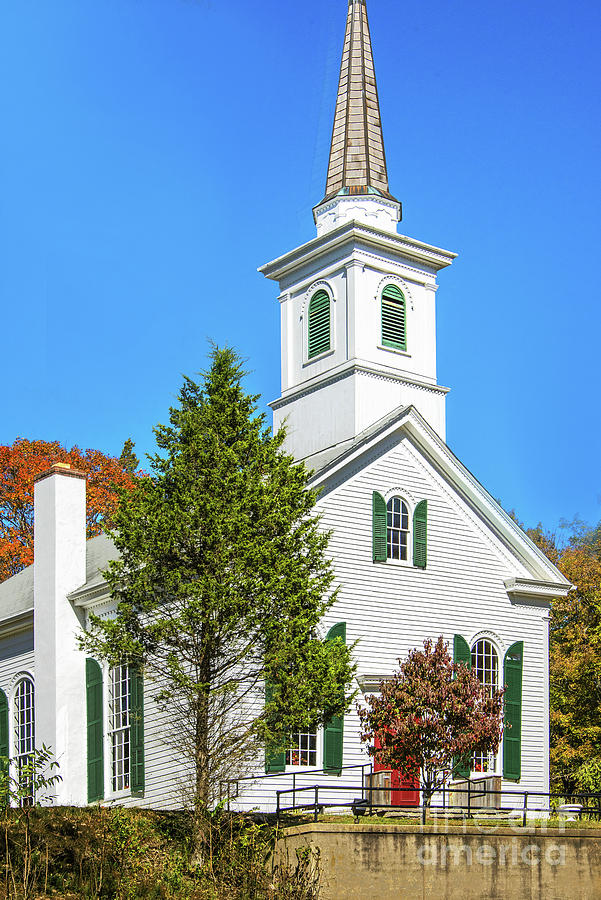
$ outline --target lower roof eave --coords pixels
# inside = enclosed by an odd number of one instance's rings
[[[522,600],[525,602],[531,602],[535,600],[551,603],[554,599],[566,597],[574,588],[572,584],[568,582],[563,583],[513,577],[508,579],[504,582],[509,596],[515,602]]]

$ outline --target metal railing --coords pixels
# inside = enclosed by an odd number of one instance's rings
[[[552,811],[552,801],[571,802],[580,807],[579,814],[601,819],[601,793],[583,793],[568,795],[550,792],[527,790],[522,791],[497,789],[493,791],[474,788],[469,780],[461,787],[444,786],[434,797],[442,795],[442,803],[432,802],[429,807],[430,811],[461,812],[471,819],[476,813],[480,819],[501,813],[518,815],[525,828],[528,816],[538,812],[546,814]],[[356,815],[361,801],[361,814],[368,812],[371,816],[376,810],[411,810],[418,814],[420,807],[413,804],[385,804],[373,802],[373,793],[383,791],[380,786],[366,786],[364,777],[361,786],[325,784],[317,784],[276,790],[276,817],[278,821],[283,813],[298,811],[313,812],[314,822],[322,811],[329,807],[349,807]],[[323,798],[324,793],[361,791],[360,801],[356,798],[347,802],[329,802]],[[497,806],[483,807],[478,805],[477,800],[491,793],[497,794],[502,802]],[[456,793],[467,794],[467,803],[450,805],[447,801],[449,796]],[[306,803],[297,803],[297,794],[308,794],[310,798]],[[282,804],[282,797],[292,794],[292,805],[286,806]],[[535,798],[542,798],[544,805],[529,806],[529,801],[535,802]],[[504,805],[503,798],[513,799],[510,805]]]
[[[297,779],[322,775],[331,775],[331,772],[323,768],[319,769],[304,769],[299,772],[287,772],[245,776],[233,779],[222,779],[219,783],[219,797],[221,801],[226,800],[229,808],[231,801],[238,799],[240,792],[240,783],[262,783],[272,779],[292,778],[292,785],[293,799],[297,791],[302,789],[297,787]],[[361,769],[362,784],[366,783],[366,769],[371,777],[373,773],[373,763],[368,763],[342,766],[339,772]]]

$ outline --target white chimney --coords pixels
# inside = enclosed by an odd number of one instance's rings
[[[60,766],[61,781],[51,790],[58,804],[81,805],[87,803],[85,653],[78,649],[76,638],[81,626],[81,613],[66,599],[69,593],[83,584],[86,578],[86,475],[66,464],[57,463],[36,479],[34,491],[34,602],[35,702],[35,723],[36,747],[49,746]]]

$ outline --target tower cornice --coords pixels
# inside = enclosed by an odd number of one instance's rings
[[[262,266],[258,271],[271,280],[279,281],[291,275],[297,270],[311,263],[313,259],[323,259],[324,255],[341,249],[346,245],[354,243],[376,251],[385,252],[422,265],[436,272],[450,265],[456,257],[456,253],[422,242],[406,236],[378,230],[352,220],[331,231],[327,232]]]

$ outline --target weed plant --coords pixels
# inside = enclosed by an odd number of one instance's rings
[[[273,852],[279,833],[277,826],[253,821],[250,817],[218,811],[207,815],[205,852],[202,864],[193,868],[190,863],[194,833],[192,816],[185,812],[158,812],[99,806],[95,808],[38,807],[5,809],[2,821],[3,864],[0,892],[0,900],[44,900],[50,898],[97,900],[172,900],[310,900],[317,900],[319,893],[318,859],[308,851],[283,864],[275,865]]]

